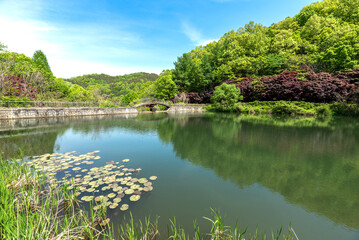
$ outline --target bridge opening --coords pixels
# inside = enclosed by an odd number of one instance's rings
[[[146,107],[149,111],[153,112],[160,111],[167,111],[169,108],[170,107],[158,104],[149,104],[145,105],[142,105],[142,107]]]
[[[147,109],[148,107],[151,112],[158,111],[165,111],[169,109],[171,104],[161,99],[142,99],[135,102],[134,101],[134,105],[132,105],[133,108],[146,107]]]

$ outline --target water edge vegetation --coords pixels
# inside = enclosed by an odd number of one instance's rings
[[[53,182],[48,182],[44,174],[30,168],[22,161],[0,159],[0,169],[2,173],[0,177],[0,238],[5,239],[130,239],[166,239],[159,233],[157,220],[152,221],[148,218],[135,222],[132,216],[128,220],[124,219],[123,223],[118,228],[117,235],[115,235],[114,228],[111,224],[110,219],[106,217],[106,208],[101,208],[97,211],[90,208],[89,212],[82,210],[75,189],[72,192],[68,185],[58,185]],[[194,221],[195,236],[188,236],[184,229],[176,223],[175,218],[169,220],[168,231],[168,239],[219,239],[298,239],[294,230],[290,225],[287,232],[282,228],[268,235],[257,230],[255,233],[246,233],[247,229],[240,229],[237,223],[233,229],[225,225],[219,210],[212,210],[211,218],[203,217],[213,224],[209,233],[201,233],[199,227]]]

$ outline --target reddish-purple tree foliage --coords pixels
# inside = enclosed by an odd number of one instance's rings
[[[5,76],[3,80],[4,84],[4,89],[3,95],[6,96],[29,97],[27,98],[34,99],[37,97],[38,93],[34,87],[30,85],[22,78],[15,76]]]
[[[243,101],[248,102],[256,100],[255,98],[254,89],[254,88],[252,84],[253,78],[249,78],[251,77],[247,78],[243,78],[240,82],[235,85],[240,88],[241,92],[241,93],[243,96]]]
[[[294,71],[287,71],[275,76],[263,77],[257,80],[250,77],[239,80],[228,79],[220,84],[235,84],[240,89],[243,96],[243,101],[248,102],[257,100],[262,101],[274,101],[278,100],[293,101],[322,102],[327,102],[351,100],[359,101],[359,70],[337,74],[325,73],[316,73],[309,68],[303,68],[301,73]],[[171,100],[175,102],[198,103],[209,103],[214,90],[208,90],[203,93],[189,92],[191,93],[181,93]]]
[[[251,101],[255,100],[266,101],[274,101],[278,100],[295,101],[322,102],[328,102],[348,100],[354,95],[358,87],[351,83],[353,80],[352,76],[338,76],[328,73],[317,73],[311,72],[307,73],[304,79],[298,79],[298,72],[294,71],[286,71],[281,74],[269,77],[263,77],[256,81],[249,79],[244,79],[236,85],[240,88],[245,101]]]

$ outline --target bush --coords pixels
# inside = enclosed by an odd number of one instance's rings
[[[291,115],[291,114],[296,112],[296,109],[292,106],[283,102],[278,102],[273,106],[271,110],[273,115]]]
[[[314,72],[307,73],[304,81],[299,78],[298,72],[294,71],[286,71],[276,76],[263,77],[258,80],[254,80],[251,78],[244,79],[236,85],[240,88],[243,95],[243,98],[245,102],[257,100],[264,101],[276,101],[280,100],[289,101],[301,101],[326,103],[337,101],[353,100],[358,89],[354,84],[350,82],[350,78],[342,74],[340,75],[336,75],[329,73],[312,73]]]
[[[322,115],[329,116],[333,114],[329,106],[330,105],[320,105],[322,106],[318,106],[316,109],[316,114],[318,115]]]
[[[330,108],[332,111],[334,115],[349,116],[358,116],[359,114],[359,104],[351,104],[339,103],[335,103],[331,105]]]
[[[30,99],[26,97],[22,98],[18,98],[11,96],[9,97],[0,97],[0,102],[1,100],[0,107],[31,107]],[[12,102],[14,101],[21,101],[19,102]],[[28,102],[30,103],[27,103]]]
[[[230,84],[231,85],[226,84],[222,84],[221,86],[216,87],[212,97],[211,99],[215,108],[221,111],[234,111],[235,109],[235,104],[239,101],[244,99],[241,95],[240,89],[235,86],[236,85]]]

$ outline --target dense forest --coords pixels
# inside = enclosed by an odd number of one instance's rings
[[[240,28],[236,31],[232,30],[223,35],[220,39],[205,46],[200,46],[178,58],[173,69],[173,80],[182,92],[191,92],[200,93],[192,101],[200,101],[207,102],[213,93],[214,88],[224,82],[237,84],[243,95],[244,101],[263,100],[296,100],[320,102],[347,100],[358,90],[359,82],[359,72],[343,73],[358,68],[359,64],[359,0],[325,0],[305,7],[295,17],[288,17],[284,20],[269,27],[251,22]]]
[[[103,74],[95,74],[82,76],[68,79],[56,78],[53,74],[49,65],[45,54],[40,50],[36,51],[31,59],[23,54],[12,52],[7,52],[5,45],[1,44],[0,47],[0,100],[48,100],[71,101],[122,101],[124,96],[130,96],[134,93],[140,97],[147,95],[144,91],[140,94],[141,90],[146,89],[158,78],[158,74],[136,73],[114,77]]]
[[[268,27],[252,21],[237,30],[232,30],[226,33],[218,40],[203,46],[199,46],[177,58],[172,69],[163,71],[160,75],[143,73],[138,73],[121,76],[110,76],[103,74],[94,74],[65,79],[54,78],[45,56],[41,51],[37,51],[32,59],[22,54],[7,52],[4,45],[0,44],[0,72],[1,96],[26,97],[32,99],[62,99],[70,101],[120,101],[126,103],[142,98],[153,97],[180,102],[198,103],[223,102],[223,99],[235,97],[231,104],[241,101],[247,102],[258,101],[302,101],[322,103],[339,102],[359,102],[359,0],[324,0],[307,6],[293,17],[289,17]],[[229,84],[237,87],[222,87],[213,98],[216,87]]]
[[[158,77],[158,75],[153,73],[147,73],[142,72],[119,76],[111,76],[104,74],[92,74],[75,77],[65,80],[78,85],[90,91],[99,99],[110,99],[113,101],[119,101],[123,102],[128,103],[138,98],[145,98],[150,97],[151,92],[150,91]]]

